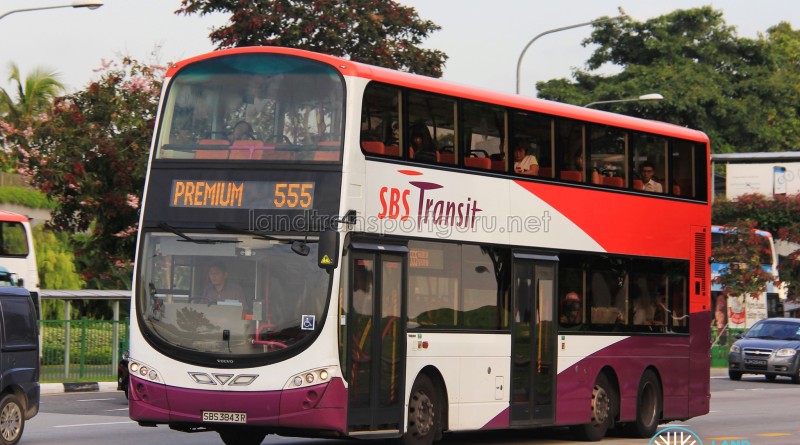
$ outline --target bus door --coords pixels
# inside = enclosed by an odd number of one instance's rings
[[[394,433],[402,430],[404,399],[404,329],[401,303],[404,297],[404,268],[405,256],[395,253],[380,253],[355,250],[350,257],[350,284],[349,307],[347,321],[348,360],[346,373],[349,385],[348,418],[348,428],[351,433]]]
[[[551,424],[554,420],[554,399],[556,366],[555,359],[555,333],[554,320],[555,282],[557,257],[537,255],[515,254],[513,292],[512,350],[510,407],[512,425]]]

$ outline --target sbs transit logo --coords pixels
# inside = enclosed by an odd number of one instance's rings
[[[443,193],[444,186],[436,183],[420,181],[409,181],[410,188],[397,188],[384,186],[379,189],[380,206],[381,210],[376,217],[380,219],[388,219],[406,221],[414,214],[412,209],[416,206],[417,230],[430,223],[435,225],[459,228],[474,228],[478,213],[484,211],[478,207],[477,200],[472,197],[459,200],[451,200],[449,193]],[[410,176],[418,176],[423,173],[412,170],[398,170],[399,173]],[[413,195],[418,195],[415,200]]]

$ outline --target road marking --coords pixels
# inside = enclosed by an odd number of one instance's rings
[[[125,424],[134,424],[137,422],[131,421],[125,421],[121,422],[113,422],[97,423],[85,424],[63,425],[59,425],[53,427],[55,428],[68,428],[75,427],[98,426],[106,425]]]
[[[763,433],[759,434],[755,434],[758,436],[771,437],[777,437],[790,436],[793,434],[789,433]]]
[[[86,399],[76,400],[76,402],[84,402],[99,401],[103,401],[116,400],[116,398],[101,398],[99,399]]]
[[[126,411],[129,409],[127,408],[120,408],[118,409],[108,409],[103,411]]]

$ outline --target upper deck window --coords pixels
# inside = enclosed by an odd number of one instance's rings
[[[344,85],[341,76],[332,66],[294,56],[248,53],[205,59],[179,70],[169,86],[161,119],[157,145],[156,159],[191,159],[219,161],[229,160],[340,162],[343,130]]]

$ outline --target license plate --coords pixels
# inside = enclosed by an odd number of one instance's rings
[[[768,361],[764,360],[752,359],[745,359],[744,362],[747,365],[766,365]]]
[[[246,423],[246,413],[230,412],[206,411],[202,411],[202,420],[206,422],[231,423]]]

